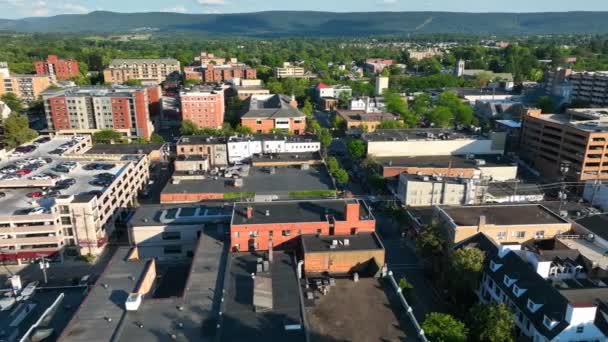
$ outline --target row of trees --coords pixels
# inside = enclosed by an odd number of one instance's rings
[[[32,140],[38,136],[38,132],[29,127],[29,119],[24,113],[24,107],[22,101],[12,93],[5,93],[0,99],[11,108],[11,114],[3,121],[4,131],[4,138],[3,143],[7,149],[12,149],[19,145]]]
[[[513,341],[514,324],[513,315],[504,304],[475,304],[477,300],[474,290],[478,287],[484,267],[485,253],[476,247],[467,247],[450,251],[445,234],[440,228],[438,222],[433,222],[423,230],[416,240],[416,252],[425,262],[437,287],[447,289],[452,315],[441,313],[433,313],[428,315],[422,325],[427,337],[433,341],[445,341],[508,342]]]
[[[96,132],[92,135],[93,142],[96,144],[124,143],[128,143],[129,139],[119,132],[113,129],[103,129]],[[136,144],[144,144],[148,143],[157,144],[161,144],[165,142],[164,138],[157,133],[153,133],[149,140],[142,137],[137,137],[130,140],[131,143]]]

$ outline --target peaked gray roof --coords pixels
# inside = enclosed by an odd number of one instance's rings
[[[276,95],[269,95],[251,96],[246,102],[244,106],[245,111],[241,117],[244,118],[263,118],[267,119],[270,118],[298,118],[305,117],[305,114],[290,105],[291,98],[285,95],[274,94]]]

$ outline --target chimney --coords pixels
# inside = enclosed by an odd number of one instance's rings
[[[297,102],[294,94],[292,94],[291,97],[289,104],[291,106],[295,108],[297,108],[298,104]]]
[[[359,202],[355,201],[355,202],[346,203],[345,214],[346,221],[350,222],[354,222],[359,221],[359,216],[360,206]]]
[[[253,208],[251,207],[247,207],[246,210],[246,218],[248,219],[252,218],[253,214]]]
[[[478,227],[478,231],[481,231],[486,224],[486,216],[484,215],[480,215],[479,218]]]

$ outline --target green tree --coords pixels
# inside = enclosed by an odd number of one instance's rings
[[[23,112],[23,104],[22,100],[18,98],[15,94],[11,92],[6,92],[8,93],[3,94],[0,98],[12,111],[12,112],[21,113]]]
[[[31,140],[37,137],[38,133],[34,130],[29,127],[29,122],[28,117],[18,112],[12,112],[4,122],[4,142],[7,147],[11,149],[21,144]]]
[[[513,315],[504,304],[493,303],[491,304],[480,304],[473,306],[469,313],[469,325],[471,328],[471,340],[478,342],[510,342],[514,341],[514,331],[515,325]]]
[[[336,158],[334,157],[329,157],[326,162],[329,172],[333,174],[336,170],[340,168],[339,164]]]
[[[183,135],[195,135],[200,133],[199,129],[197,125],[193,122],[189,120],[184,120],[181,122],[180,133]]]
[[[398,285],[404,295],[411,291],[414,287],[413,286],[405,277],[401,277],[403,278],[400,278]]]
[[[387,112],[400,114],[401,115],[406,114],[408,111],[407,102],[402,99],[398,94],[391,90],[387,89],[384,93],[383,96],[385,103]]]
[[[541,96],[538,100],[535,105],[537,108],[541,109],[542,113],[554,113],[556,110],[556,106],[554,102],[551,97],[547,96]]]
[[[189,79],[185,79],[183,82],[184,87],[191,87],[195,85],[199,84],[202,82],[199,80]]]
[[[430,109],[432,104],[432,100],[429,94],[423,93],[425,94],[420,94],[415,96],[412,102],[412,110],[413,110],[415,114],[422,115],[426,114]]]
[[[394,129],[403,128],[404,125],[399,121],[395,120],[382,120],[378,126],[377,125],[377,129]]]
[[[470,125],[474,123],[475,122],[475,118],[473,109],[469,106],[465,104],[461,104],[455,109],[454,114],[454,119],[456,123],[463,125]]]
[[[474,86],[478,88],[482,88],[485,87],[492,81],[493,75],[491,72],[484,71],[479,73],[474,77],[473,82]]]
[[[441,313],[433,312],[428,314],[421,326],[425,334],[429,341],[438,342],[463,342],[467,341],[467,335],[468,331],[464,323],[447,314]]]
[[[111,143],[118,143],[123,142],[123,135],[119,132],[113,129],[103,129],[94,133],[92,136],[93,142],[96,143],[100,143],[104,144]]]
[[[306,99],[302,108],[302,112],[308,117],[306,118],[312,118],[313,110],[314,110],[312,102],[308,99]]]
[[[427,115],[427,120],[431,123],[436,127],[445,128],[450,126],[454,117],[452,111],[447,107],[443,107],[439,106],[441,107],[436,107],[431,110]]]
[[[327,148],[331,143],[333,139],[331,134],[328,129],[324,128],[321,128],[317,133],[317,137],[319,140],[323,148]]]
[[[165,139],[160,135],[156,133],[153,133],[150,138],[150,143],[155,144],[163,144],[165,143]]]
[[[425,262],[427,267],[429,267],[434,279],[438,284],[442,283],[445,277],[445,257],[447,253],[448,244],[444,234],[442,233],[439,222],[434,219],[431,224],[422,231],[416,240],[416,252]]]
[[[365,143],[361,140],[355,139],[351,139],[347,141],[346,145],[348,154],[350,159],[354,161],[358,160],[364,157],[366,152],[366,148]]]
[[[235,127],[234,131],[239,134],[249,135],[253,133],[253,131],[250,127],[244,126],[243,126],[239,124]]]
[[[344,170],[344,169],[340,168],[336,170],[333,175],[335,179],[338,184],[344,184],[348,183],[349,177],[348,173]]]
[[[149,142],[143,137],[137,137],[131,140],[132,145],[133,144],[146,144]]]
[[[451,277],[455,286],[461,291],[468,291],[473,292],[478,287],[484,264],[485,255],[484,252],[477,248],[471,247],[458,249],[452,253],[450,267],[453,277]]]

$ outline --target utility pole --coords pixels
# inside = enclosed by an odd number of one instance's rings
[[[559,199],[560,203],[559,208],[560,214],[564,202],[567,197],[566,192],[565,182],[569,171],[570,163],[563,160],[560,164],[560,168],[559,170],[562,176],[561,181],[562,181],[561,185],[561,189],[559,195]]]
[[[46,260],[45,256],[41,256],[41,259],[39,263],[41,269],[43,274],[44,282],[46,285],[48,282],[47,271],[46,271],[49,267],[50,266],[48,262]]]

